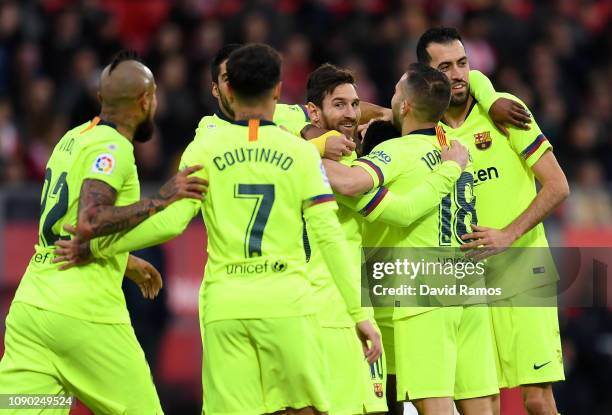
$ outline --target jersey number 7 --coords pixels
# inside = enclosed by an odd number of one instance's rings
[[[240,199],[250,199],[255,200],[255,205],[251,214],[244,241],[244,253],[247,258],[262,256],[262,241],[265,228],[275,199],[275,187],[271,184],[236,184],[234,190],[234,197]]]

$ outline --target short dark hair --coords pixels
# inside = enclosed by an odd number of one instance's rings
[[[109,76],[115,68],[122,62],[127,61],[135,61],[143,63],[138,53],[133,50],[127,49],[123,49],[116,53],[113,57],[109,66]]]
[[[218,77],[220,73],[220,66],[224,61],[228,59],[231,53],[243,46],[242,44],[232,43],[223,46],[216,54],[213,58],[210,69],[211,71],[212,82],[218,83]]]
[[[407,68],[405,86],[412,101],[415,114],[421,121],[430,122],[437,122],[441,119],[449,104],[451,96],[451,87],[450,82],[446,75],[434,68],[422,63],[413,63]]]
[[[431,57],[427,51],[427,47],[432,43],[447,44],[457,40],[462,41],[461,37],[455,28],[445,27],[439,27],[435,28],[431,28],[422,34],[418,41],[416,50],[418,62],[429,65],[431,62]]]
[[[393,122],[382,120],[376,120],[369,125],[361,143],[361,152],[360,156],[364,156],[368,154],[379,144],[390,139],[399,137],[403,134],[394,127]]]
[[[312,72],[309,76],[307,83],[307,102],[311,102],[321,108],[326,94],[331,94],[337,86],[344,84],[355,84],[355,78],[352,72],[349,70],[338,67],[329,63],[325,63]]]
[[[269,46],[264,44],[248,44],[231,53],[227,63],[227,72],[229,85],[237,97],[245,99],[257,99],[268,93],[280,82],[281,64],[281,56],[276,50]]]

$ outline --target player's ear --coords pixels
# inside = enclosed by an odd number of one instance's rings
[[[211,82],[211,88],[212,94],[214,97],[218,99],[220,97],[219,90],[218,86],[216,82]]]
[[[97,97],[98,102],[101,104],[102,104],[102,97],[100,91],[98,91],[96,95]]]
[[[144,91],[146,92],[142,93],[138,100],[138,103],[142,112],[145,113],[149,111],[152,103],[152,93],[151,95],[148,91]]]
[[[412,110],[412,106],[410,102],[408,100],[404,99],[405,100],[402,100],[400,108],[400,114],[405,115],[411,112]]]
[[[280,99],[282,86],[282,82],[280,82],[274,87],[273,92],[273,97],[275,101],[279,101]]]
[[[310,120],[314,122],[319,122],[320,118],[320,112],[318,107],[312,102],[307,102],[306,107],[308,114]]]

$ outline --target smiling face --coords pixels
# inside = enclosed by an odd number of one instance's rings
[[[430,66],[434,67],[442,72],[447,76],[451,83],[451,99],[450,106],[460,106],[465,104],[469,96],[469,73],[470,69],[468,60],[462,42],[457,39],[447,43],[430,43],[427,48],[427,52],[431,58]]]
[[[322,104],[322,108],[316,108],[319,127],[326,129],[339,131],[347,137],[353,139],[357,137],[357,129],[361,117],[360,102],[354,85],[349,83],[339,85],[330,93],[325,94]]]

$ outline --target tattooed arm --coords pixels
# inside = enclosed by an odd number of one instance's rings
[[[167,207],[175,201],[186,198],[201,200],[203,195],[207,190],[208,181],[199,177],[189,175],[201,169],[203,166],[191,166],[178,173],[160,188],[156,194],[148,198],[143,199],[136,203],[126,206],[114,206],[117,196],[116,189],[101,181],[93,179],[84,180],[80,193],[78,222],[79,236],[83,239],[88,240],[99,236],[112,234],[124,230],[133,228],[144,220]]]

